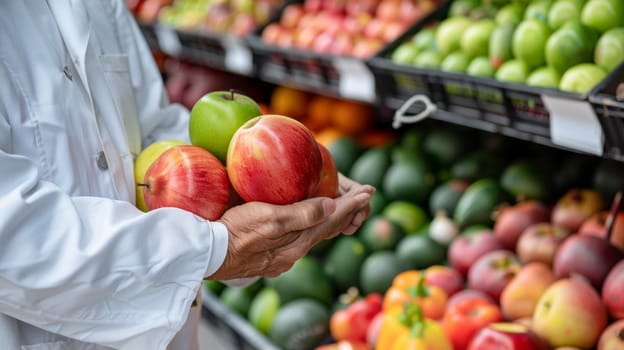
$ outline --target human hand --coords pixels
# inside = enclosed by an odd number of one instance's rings
[[[341,194],[337,199],[323,198],[312,198],[289,205],[276,205],[259,202],[250,202],[229,209],[218,221],[225,225],[229,233],[228,251],[224,263],[210,278],[221,280],[258,276],[274,277],[290,269],[293,264],[321,240],[333,238],[342,232],[349,234],[355,232],[370,210],[369,204],[374,188],[367,185],[360,185],[341,175],[340,186]]]

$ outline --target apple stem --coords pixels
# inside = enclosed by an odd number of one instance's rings
[[[235,99],[234,93],[235,95],[235,90],[233,89],[229,89],[230,93],[230,97],[232,101],[233,100]]]
[[[607,217],[605,225],[607,230],[606,235],[607,242],[611,242],[611,236],[616,216],[618,212],[621,205],[622,195],[622,191],[618,191],[615,196],[611,208]]]

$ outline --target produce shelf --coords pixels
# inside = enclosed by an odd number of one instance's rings
[[[589,100],[596,113],[604,125],[606,148],[609,157],[620,161],[624,161],[624,62],[616,68],[614,72],[596,87],[589,96]]]
[[[208,322],[215,327],[225,342],[231,344],[231,348],[242,350],[281,350],[275,345],[269,339],[253,327],[248,321],[237,314],[225,305],[213,294],[203,291],[202,298],[202,317]]]

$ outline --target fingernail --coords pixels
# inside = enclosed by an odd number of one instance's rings
[[[324,210],[325,216],[328,216],[332,214],[336,209],[336,204],[334,200],[330,199],[323,199],[322,204]]]
[[[371,193],[365,192],[364,192],[355,196],[355,198],[360,204],[364,204],[369,202],[371,198]]]

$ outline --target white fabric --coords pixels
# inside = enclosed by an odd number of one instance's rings
[[[28,0],[0,2],[0,348],[4,350],[21,349],[165,349],[184,324],[203,277],[217,271],[224,259],[228,242],[227,231],[223,225],[205,221],[185,211],[169,207],[145,214],[134,208],[133,157],[145,146],[158,139],[187,139],[188,111],[167,101],[159,73],[136,24],[121,0]],[[101,169],[95,161],[101,151],[105,152],[107,169]],[[192,344],[188,338],[181,343]]]

